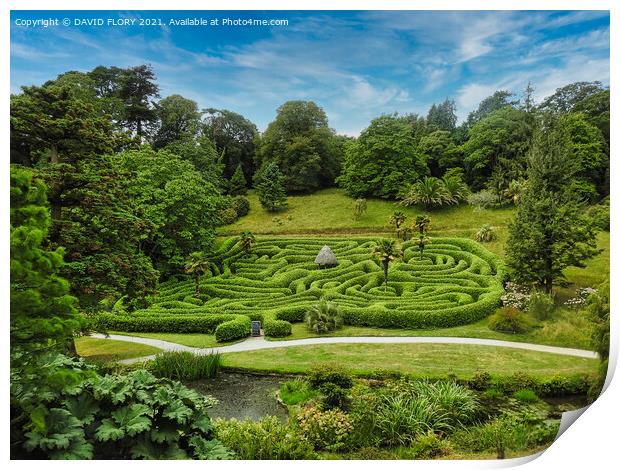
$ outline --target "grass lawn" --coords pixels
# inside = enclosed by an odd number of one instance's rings
[[[449,328],[431,329],[393,329],[352,326],[346,325],[337,331],[322,335],[307,331],[305,323],[294,323],[292,329],[292,335],[284,338],[267,338],[268,340],[277,341],[328,336],[436,336],[482,338],[542,344],[556,346],[586,349],[591,349],[589,324],[583,322],[578,313],[570,311],[558,312],[557,320],[544,323],[539,327],[527,333],[517,334],[501,333],[489,329],[487,318],[472,324]]]
[[[218,234],[222,236],[236,235],[245,230],[249,230],[256,234],[374,233],[391,233],[395,230],[389,225],[388,220],[394,211],[399,210],[405,213],[409,219],[405,224],[409,225],[423,211],[416,207],[403,207],[392,201],[377,199],[369,199],[367,203],[367,211],[356,221],[353,215],[354,199],[349,197],[341,189],[331,188],[308,195],[288,196],[288,209],[275,213],[267,212],[261,206],[254,191],[249,191],[250,213],[236,222],[218,229]],[[513,208],[508,208],[479,211],[468,205],[443,208],[429,213],[432,223],[432,233],[448,236],[470,236],[485,223],[498,227],[504,227],[512,216]],[[274,221],[276,217],[281,221]]]
[[[217,342],[214,334],[190,333],[160,333],[138,332],[122,332],[114,331],[109,333],[111,334],[124,335],[155,339],[167,341],[191,347],[202,348],[208,348],[233,344],[240,341],[235,341],[220,343]]]
[[[95,361],[111,362],[120,360],[153,355],[161,351],[160,349],[152,346],[122,341],[86,337],[82,337],[75,340],[78,354],[88,360]]]
[[[439,378],[454,374],[459,378],[468,379],[478,370],[483,370],[495,375],[510,375],[518,371],[525,372],[533,376],[552,376],[557,374],[596,373],[599,360],[499,347],[468,345],[417,344],[347,344],[329,345],[320,345],[302,346],[226,354],[222,355],[222,366],[249,370],[285,373],[303,373],[316,366],[339,365],[359,374],[367,374],[374,371],[394,371],[422,377]]]

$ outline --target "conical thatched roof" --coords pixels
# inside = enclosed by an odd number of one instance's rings
[[[325,245],[321,249],[315,259],[315,263],[321,266],[334,266],[338,264],[336,256],[329,246]]]

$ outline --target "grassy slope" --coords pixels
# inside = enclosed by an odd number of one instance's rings
[[[82,337],[75,340],[78,354],[86,359],[94,361],[115,361],[132,358],[153,355],[161,351],[160,349],[152,346],[135,343],[105,339]]]
[[[438,378],[453,374],[460,378],[469,378],[478,370],[484,370],[495,375],[510,375],[519,371],[538,376],[549,376],[557,374],[588,373],[595,373],[599,364],[596,360],[514,349],[467,345],[413,344],[341,344],[339,345],[316,345],[226,354],[222,356],[223,366],[254,370],[266,370],[284,373],[296,373],[305,372],[318,365],[335,364],[346,368],[356,373],[364,374],[376,370],[389,370],[420,376]]]

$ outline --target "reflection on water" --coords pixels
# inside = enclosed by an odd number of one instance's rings
[[[213,417],[230,418],[257,420],[267,415],[272,415],[284,420],[287,415],[286,411],[276,400],[275,393],[287,378],[236,373],[220,372],[216,378],[185,383],[187,386],[200,392],[217,398],[220,403],[209,410],[209,415]]]

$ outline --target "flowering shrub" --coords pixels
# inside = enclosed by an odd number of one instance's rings
[[[597,292],[597,290],[593,288],[589,287],[581,288],[576,290],[577,297],[571,298],[564,302],[564,305],[574,308],[579,308],[585,305],[588,297],[593,294]]]
[[[515,308],[527,312],[531,297],[529,289],[524,286],[511,282],[507,282],[505,288],[505,294],[501,297],[502,305],[505,307]]]
[[[352,425],[347,415],[342,411],[335,409],[322,411],[315,406],[311,406],[303,409],[297,417],[301,433],[303,439],[313,444],[315,448],[336,451],[342,448],[352,430]]]

